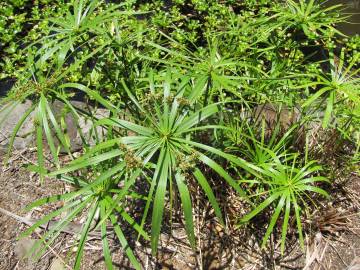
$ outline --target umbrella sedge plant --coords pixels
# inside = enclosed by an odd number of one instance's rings
[[[87,45],[91,44],[91,49],[94,46],[100,46],[109,39],[108,25],[120,22],[119,18],[124,19],[136,13],[127,8],[126,3],[109,6],[104,9],[102,1],[96,0],[77,0],[72,2],[69,10],[60,18],[50,17],[48,19],[50,23],[50,34],[45,36],[28,47],[28,49],[32,49],[34,45],[40,44],[41,48],[36,51],[35,55],[37,59],[36,64],[40,66],[46,65],[46,62],[51,59],[57,67],[61,67],[68,62],[70,54],[75,55],[84,50]]]
[[[346,67],[344,64],[344,50],[342,50],[339,58],[335,56],[333,52],[330,53],[330,71],[328,74],[320,73],[315,75],[317,80],[308,84],[308,86],[317,86],[318,90],[314,94],[310,95],[306,101],[301,106],[308,109],[311,105],[316,104],[318,108],[324,103],[326,106],[324,113],[322,124],[323,128],[327,128],[330,124],[332,115],[336,112],[336,108],[345,104],[345,107],[353,107],[357,108],[360,101],[360,97],[359,93],[360,89],[360,79],[358,76],[360,69],[355,67],[359,60],[360,56],[355,57]]]
[[[109,244],[109,234],[114,232],[130,262],[135,269],[141,269],[141,265],[136,258],[130,245],[125,236],[124,229],[129,227],[134,230],[147,241],[149,236],[127,211],[128,206],[141,196],[131,190],[138,178],[147,177],[146,173],[142,171],[141,166],[135,167],[133,163],[129,162],[129,152],[124,148],[118,147],[117,140],[110,140],[104,143],[109,147],[114,146],[111,151],[104,151],[104,144],[100,147],[96,146],[84,156],[73,161],[65,167],[53,172],[48,173],[49,177],[57,176],[59,180],[75,187],[73,192],[56,195],[40,199],[30,204],[26,209],[28,210],[51,203],[62,202],[63,206],[43,217],[23,233],[22,237],[29,235],[37,229],[50,221],[54,223],[42,236],[32,248],[33,258],[38,259],[61,233],[68,230],[70,222],[82,217],[86,217],[80,231],[76,232],[79,236],[74,263],[74,269],[80,269],[82,257],[86,240],[91,236],[102,240],[104,258],[107,269],[113,269],[113,266]],[[84,172],[79,176],[74,176],[73,172]],[[55,218],[60,215],[65,216],[53,222]],[[108,225],[113,226],[110,230]]]
[[[322,183],[328,181],[321,175],[322,169],[306,149],[304,159],[300,154],[296,139],[307,118],[322,118],[324,129],[335,126],[350,140],[358,137],[359,103],[358,55],[348,62],[345,58],[347,47],[337,58],[331,48],[339,33],[335,24],[348,18],[339,14],[339,5],[327,8],[315,1],[236,1],[166,1],[135,1],[74,0],[63,2],[38,25],[26,21],[19,33],[31,26],[36,38],[25,38],[18,55],[27,59],[20,68],[15,65],[3,74],[17,68],[17,82],[6,98],[0,100],[0,127],[23,101],[31,101],[31,105],[18,120],[9,139],[8,159],[22,128],[32,121],[38,163],[27,167],[39,174],[41,182],[46,184],[45,177],[50,177],[71,185],[72,192],[43,198],[29,205],[28,210],[51,204],[52,212],[48,212],[22,234],[27,237],[40,227],[45,230],[33,250],[33,258],[40,258],[73,223],[81,223],[74,235],[76,250],[69,249],[69,263],[80,270],[86,242],[94,236],[101,239],[105,265],[110,269],[115,268],[110,247],[114,240],[120,244],[132,268],[143,268],[134,249],[136,239],[146,247],[151,246],[153,256],[157,255],[160,236],[168,215],[173,220],[182,220],[189,244],[196,250],[193,207],[193,188],[198,187],[205,203],[215,210],[209,214],[225,227],[226,213],[216,192],[220,187],[226,196],[235,193],[253,209],[239,218],[239,226],[258,216],[267,220],[262,247],[266,246],[271,234],[276,236],[281,226],[281,252],[286,248],[285,241],[291,226],[296,227],[299,239],[303,242],[302,217],[321,196],[328,196]],[[301,114],[297,124],[283,128],[279,118],[271,136],[265,128],[265,121],[249,122],[256,106],[265,102],[282,104],[288,108],[304,107],[308,116]],[[66,121],[67,116],[74,118],[78,135],[82,138],[82,149],[74,154]],[[318,70],[324,62],[306,54],[306,48],[314,45],[329,53],[329,71]],[[357,139],[352,161],[356,166],[359,161],[359,148]],[[75,106],[74,97],[84,97],[85,109]],[[53,102],[60,102],[64,108],[59,116]],[[83,120],[90,123],[90,130],[81,127]],[[96,117],[98,108],[107,112]],[[235,211],[242,212],[242,202]],[[0,66],[10,68],[1,61]],[[31,12],[25,4],[24,11]]]
[[[202,96],[205,105],[209,103],[213,100],[224,101],[229,101],[231,96],[237,99],[243,99],[239,89],[243,80],[256,80],[256,77],[252,77],[247,74],[244,76],[240,75],[240,71],[249,70],[255,71],[258,74],[266,75],[261,69],[244,61],[239,57],[232,57],[227,51],[229,50],[220,47],[217,38],[206,38],[207,45],[206,49],[194,45],[195,50],[183,46],[173,39],[164,33],[160,33],[165,40],[162,45],[150,41],[146,43],[150,48],[158,51],[161,57],[156,58],[145,55],[140,56],[142,59],[161,64],[167,67],[176,67],[179,73],[185,73],[194,78],[195,86],[198,90],[193,92],[193,96],[189,96],[190,99],[197,99]],[[166,44],[172,44],[176,49],[172,48]]]
[[[187,184],[192,177],[204,191],[211,204],[220,223],[224,225],[222,212],[208,180],[200,169],[199,162],[203,163],[217,173],[242,196],[246,197],[245,193],[238,184],[214,159],[215,157],[227,159],[233,161],[246,170],[256,172],[256,167],[240,159],[197,141],[196,132],[225,128],[219,125],[199,124],[204,123],[218,112],[220,104],[214,103],[196,110],[195,100],[190,101],[184,95],[185,91],[192,95],[188,88],[189,84],[185,82],[179,84],[173,81],[168,71],[161,85],[162,92],[157,92],[159,86],[155,84],[150,75],[149,82],[151,91],[148,95],[147,104],[139,102],[123,81],[124,89],[142,117],[136,117],[133,122],[115,117],[101,119],[95,123],[113,130],[113,134],[121,134],[123,130],[133,134],[129,136],[116,137],[112,140],[103,142],[89,152],[94,154],[107,148],[105,152],[97,156],[97,159],[112,157],[112,148],[108,146],[117,141],[133,151],[135,156],[135,160],[141,160],[143,166],[147,166],[152,172],[152,176],[140,228],[143,228],[152,205],[151,230],[151,245],[153,254],[157,253],[158,244],[164,212],[167,191],[171,199],[174,192],[179,193],[185,220],[185,227],[190,244],[195,248],[195,240],[191,196]],[[84,89],[84,87],[77,85],[77,87]]]
[[[267,209],[272,209],[272,215],[268,226],[262,241],[261,248],[265,247],[269,238],[274,231],[281,214],[282,214],[281,241],[281,253],[283,254],[285,247],[286,237],[289,226],[291,213],[293,212],[295,216],[297,230],[300,244],[303,249],[304,245],[301,215],[309,205],[308,200],[316,205],[309,193],[313,193],[327,197],[329,197],[328,193],[323,189],[317,186],[320,182],[329,182],[326,178],[317,174],[323,169],[315,160],[309,161],[302,165],[299,161],[299,154],[295,153],[286,153],[283,157],[279,157],[275,152],[268,148],[263,148],[273,159],[258,166],[262,169],[261,177],[253,180],[244,180],[242,182],[257,186],[258,192],[250,197],[254,196],[262,199],[261,203],[256,203],[252,211],[251,211],[241,218],[238,227],[247,222]]]
[[[239,181],[247,192],[249,198],[253,204],[253,210],[248,213],[239,220],[238,228],[248,222],[266,209],[272,213],[270,221],[262,240],[262,248],[266,247],[268,239],[274,231],[279,220],[282,221],[280,245],[281,253],[285,251],[285,245],[290,219],[290,212],[295,213],[296,225],[300,243],[303,248],[303,237],[301,216],[303,211],[308,207],[308,200],[316,205],[309,193],[312,193],[328,197],[328,193],[323,189],[317,186],[323,182],[328,182],[327,178],[319,175],[322,169],[315,160],[309,161],[302,161],[297,153],[293,153],[287,149],[291,147],[290,140],[298,127],[298,124],[293,124],[282,136],[280,129],[279,122],[274,129],[270,138],[266,138],[265,133],[265,124],[264,119],[258,124],[262,127],[251,126],[245,119],[242,126],[234,127],[229,130],[229,140],[235,137],[236,139],[233,143],[241,144],[231,147],[227,147],[230,152],[243,155],[248,162],[257,166],[258,170],[258,176],[252,179],[246,178]],[[242,174],[239,172],[240,179]],[[240,133],[241,139],[238,139]]]

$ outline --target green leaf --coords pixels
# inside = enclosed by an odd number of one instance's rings
[[[120,156],[123,152],[123,151],[119,149],[115,149],[110,151],[109,151],[94,157],[90,157],[86,159],[75,160],[69,164],[70,165],[66,167],[50,173],[47,175],[51,176],[55,176],[60,174],[64,174],[70,172],[85,168],[89,166],[95,165],[103,161],[107,160]]]
[[[125,221],[129,223],[129,225],[139,233],[139,235],[143,236],[145,240],[150,240],[150,238],[146,232],[142,229],[140,225],[138,225],[135,221],[125,210],[125,209],[119,206],[119,200],[114,201],[110,196],[107,196],[106,199],[108,203],[111,207],[110,210],[114,205],[114,208],[121,216]],[[103,216],[106,217],[105,213]]]
[[[249,213],[242,218],[241,221],[242,222],[247,222],[255,216],[262,211],[267,207],[275,200],[280,196],[281,196],[281,192],[276,192],[270,196]]]
[[[152,253],[154,257],[157,252],[158,244],[161,228],[163,214],[163,210],[165,205],[165,195],[168,179],[168,175],[170,168],[170,160],[169,153],[167,148],[164,148],[160,151],[164,153],[159,156],[163,158],[158,160],[157,166],[159,170],[157,181],[157,186],[154,200],[152,216],[151,239],[151,243]]]
[[[81,84],[77,83],[66,83],[59,86],[61,88],[75,88],[80,90],[84,92],[94,99],[100,104],[104,106],[104,107],[108,109],[115,114],[118,112],[118,108],[117,108],[112,104],[101,96],[97,91],[92,90],[85,86]]]
[[[110,215],[110,219],[114,228],[115,233],[119,240],[121,245],[123,248],[133,266],[136,270],[141,270],[141,266],[139,262],[137,260],[134,254],[125,237],[123,232],[117,222],[117,221],[116,217],[112,214]]]
[[[91,199],[91,196],[89,196],[82,201],[82,200],[76,201],[75,204],[78,204],[73,206],[73,208],[69,208],[70,210],[68,214],[63,218],[56,222],[52,228],[45,232],[40,240],[34,245],[32,249],[36,250],[36,254],[35,254],[33,259],[37,260],[42,256],[45,251],[51,244],[68,225],[75,217],[77,215],[84,209]],[[38,250],[40,246],[43,242],[43,246],[41,250]]]
[[[53,114],[51,109],[48,103],[45,103],[46,107],[46,111],[49,118],[53,126],[57,136],[61,144],[65,149],[70,156],[71,156],[70,146],[67,142],[65,138],[65,136],[61,130],[61,129],[55,118],[54,114]]]
[[[284,254],[285,246],[286,237],[289,220],[290,214],[290,210],[291,199],[289,195],[286,198],[286,200],[285,213],[282,227],[281,242],[281,254]]]
[[[206,156],[202,154],[199,154],[199,160],[200,160],[206,164],[215,171],[223,178],[225,179],[228,184],[236,190],[238,194],[242,196],[243,198],[248,199],[246,194],[236,182],[221,166],[211,159]]]
[[[193,173],[198,182],[204,191],[209,200],[209,201],[213,208],[215,212],[215,214],[218,218],[220,222],[223,226],[225,226],[220,207],[218,204],[214,194],[208,182],[205,177],[200,170],[196,168],[194,173]]]
[[[40,109],[38,109],[36,116],[36,125],[35,123],[36,129],[36,140],[38,164],[40,171],[39,173],[40,177],[40,181],[43,182],[44,180],[44,176],[46,172],[45,161],[44,163],[43,136],[43,131],[42,126],[41,124],[43,115],[42,114]]]
[[[54,159],[54,161],[58,169],[60,166],[57,152],[53,138],[52,133],[49,126],[47,117],[46,108],[47,101],[44,95],[41,95],[39,105],[39,113],[42,117],[42,124],[45,134],[48,146],[49,146],[50,150],[51,153]]]
[[[188,129],[189,129],[195,125],[211,116],[217,112],[218,112],[218,108],[219,104],[218,103],[214,103],[203,108],[195,113],[192,114],[184,120],[182,121],[180,125],[176,127],[176,132],[177,134],[181,134],[188,131]]]
[[[259,174],[257,172],[263,173],[263,170],[255,165],[250,163],[239,157],[234,156],[229,154],[227,154],[217,149],[210,146],[199,143],[189,140],[182,139],[180,138],[176,138],[176,142],[177,141],[186,145],[188,144],[212,153],[219,156],[224,158],[234,163],[247,171],[260,178],[261,178]]]
[[[311,104],[322,95],[326,92],[332,89],[330,88],[332,87],[324,87],[322,88],[306,100],[302,105],[303,109],[304,107],[308,107]]]
[[[99,125],[105,125],[118,127],[130,130],[135,132],[143,136],[150,136],[153,134],[153,130],[149,128],[144,127],[130,122],[129,121],[113,118],[109,118],[105,119],[105,118],[98,121],[97,120],[96,126]]]
[[[192,88],[192,90],[188,96],[188,100],[189,99],[191,103],[193,103],[201,96],[202,96],[207,87],[208,80],[208,76],[206,75],[202,75],[204,76],[200,76],[196,79],[195,84]]]
[[[84,248],[85,243],[88,233],[89,233],[91,224],[94,219],[94,217],[99,205],[99,201],[97,200],[96,200],[91,207],[85,224],[84,225],[82,229],[78,247],[75,260],[75,264],[74,269],[76,270],[80,269],[80,266]]]
[[[113,268],[112,259],[108,241],[107,238],[107,231],[106,224],[104,221],[101,225],[101,236],[103,247],[103,251],[105,262],[107,269],[112,270]],[[106,203],[103,201],[101,201],[100,206],[100,217],[102,218],[104,215],[106,211]]]
[[[77,200],[73,200],[75,201],[66,204],[62,207],[50,213],[44,217],[43,217],[26,230],[21,234],[21,237],[25,237],[31,234],[35,229],[48,222],[53,218],[57,216],[67,210],[77,206],[78,205],[83,201],[79,199]],[[88,199],[84,198],[84,202],[85,201]],[[64,197],[61,198],[64,199]]]
[[[71,193],[59,194],[48,197],[39,199],[33,202],[26,206],[24,210],[27,211],[29,211],[34,208],[37,207],[41,206],[47,203],[51,203],[56,202],[62,200],[68,200],[78,196],[78,192],[69,192]]]
[[[263,238],[262,244],[262,248],[264,248],[266,244],[266,243],[270,236],[277,221],[281,211],[284,205],[285,200],[287,197],[286,195],[282,195],[277,206],[273,215],[272,216],[271,220],[264,237]]]
[[[333,105],[335,101],[335,91],[331,91],[329,96],[327,100],[327,104],[326,111],[325,110],[322,126],[324,129],[327,128],[328,124],[330,120],[333,108]]]
[[[300,245],[303,250],[304,248],[304,242],[302,230],[302,225],[300,215],[300,210],[301,210],[298,204],[294,193],[292,191],[291,196],[294,208],[296,220],[298,232]]]
[[[192,204],[190,194],[188,189],[184,181],[185,180],[183,176],[179,173],[178,172],[175,176],[176,181],[180,195],[181,200],[184,213],[185,221],[185,227],[189,241],[193,249],[195,249],[195,238],[193,221]]]

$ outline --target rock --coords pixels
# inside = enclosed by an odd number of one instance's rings
[[[71,150],[73,152],[80,151],[83,147],[83,142],[79,130],[80,130],[84,137],[83,139],[90,145],[95,145],[96,140],[95,140],[93,132],[93,122],[87,117],[81,116],[78,120],[70,111],[67,105],[64,104],[59,101],[55,101],[51,106],[54,114],[57,119],[63,118],[66,126],[66,132],[70,140]],[[96,118],[100,119],[108,116],[109,114],[108,110],[100,108],[96,109],[88,105],[84,102],[78,101],[71,101],[71,105],[76,109],[80,111],[84,111],[92,114]],[[100,127],[95,128],[99,134],[103,134],[103,129]],[[66,153],[65,149],[61,148],[60,153]]]
[[[355,257],[349,266],[348,266],[347,270],[360,270],[360,257]]]
[[[24,114],[32,105],[31,101],[27,100],[27,101],[15,105],[11,104],[7,104],[0,108],[0,152],[4,152],[7,149],[13,130]],[[14,147],[16,149],[23,149],[32,146],[33,140],[33,136],[32,136],[34,128],[33,124],[34,114],[35,113],[31,113],[20,129],[16,137],[15,136]]]
[[[50,105],[52,112],[60,125],[62,117],[63,121],[63,128],[69,139],[70,149],[73,152],[79,151],[83,146],[83,142],[80,135],[79,129],[81,130],[85,140],[89,145],[94,145],[96,141],[94,138],[92,121],[88,119],[89,117],[82,116],[77,120],[70,111],[67,105],[59,101],[56,101]],[[32,106],[32,102],[29,100],[24,101],[26,102],[8,106],[9,104],[0,106],[0,154],[3,154],[7,151],[12,133],[16,125],[27,110]],[[35,111],[29,115],[16,136],[14,142],[14,149],[21,150],[34,146],[34,123]],[[110,115],[106,109],[98,108],[96,109],[88,105],[84,102],[78,101],[71,101],[72,106],[79,110],[86,111],[90,109],[93,116],[97,118],[102,118]],[[55,131],[52,132],[56,146],[59,145],[59,141],[57,140]],[[96,127],[99,134],[105,133],[101,127]],[[61,149],[60,152],[65,153],[65,149]],[[46,144],[46,138],[44,133],[44,141]]]
[[[330,135],[325,134],[321,127],[324,112],[321,110],[312,108],[307,111],[302,111],[300,107],[296,106],[292,108],[279,104],[269,103],[262,104],[255,107],[251,110],[245,110],[240,113],[240,118],[251,123],[253,127],[256,127],[258,131],[260,131],[264,121],[264,131],[265,139],[270,139],[274,133],[276,127],[279,127],[278,133],[276,134],[279,138],[284,135],[287,131],[295,125],[299,125],[295,127],[293,139],[293,145],[299,149],[303,149],[306,143],[306,136],[310,139],[308,142],[308,146],[310,150],[314,149],[316,145],[318,145],[320,140],[327,140]],[[304,116],[309,118],[305,123],[304,120]],[[332,121],[336,121],[334,118]]]
[[[61,119],[63,116],[65,127],[66,125],[66,132],[70,140],[71,150],[75,151],[79,150],[80,146],[78,145],[76,140],[77,136],[77,127],[75,118],[72,115],[67,108],[67,106],[63,103],[57,100],[56,101],[52,103],[50,107],[51,107],[53,113],[59,124],[61,123]],[[85,105],[81,102],[77,102],[75,101],[72,105],[81,109],[84,109]],[[56,138],[55,132],[53,130],[53,137]],[[58,146],[59,142],[60,141],[55,140],[55,141]],[[64,152],[64,149],[61,149],[61,152]]]
[[[52,262],[50,268],[50,270],[64,270],[66,269],[63,263],[59,258],[55,258]]]
[[[256,124],[260,126],[263,119],[265,122],[265,135],[270,136],[275,129],[278,123],[280,127],[280,131],[284,132],[288,130],[293,124],[297,123],[300,119],[301,113],[299,108],[295,108],[291,109],[285,106],[280,106],[275,104],[269,103],[264,103],[266,104],[256,106],[253,113],[253,116]]]
[[[15,254],[20,260],[24,259],[28,256],[30,255],[32,247],[35,245],[36,241],[36,240],[29,238],[22,238],[17,242],[14,250]]]

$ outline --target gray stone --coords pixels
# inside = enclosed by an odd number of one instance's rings
[[[360,257],[355,257],[349,266],[348,266],[347,270],[360,270]]]
[[[0,108],[0,152],[5,152],[9,144],[12,133],[15,127],[22,117],[27,110],[32,106],[32,102],[28,100],[23,103],[16,104],[7,104],[1,107]],[[23,149],[27,147],[31,147],[33,143],[33,133],[34,127],[33,122],[34,116],[34,112],[32,112],[25,121],[15,137],[14,144],[14,149]]]
[[[78,120],[68,107],[59,101],[56,101],[50,106],[59,125],[61,122],[61,118],[63,123],[62,127],[64,128],[63,132],[67,134],[70,142],[70,149],[72,152],[79,151],[83,146],[83,142],[81,138],[79,130],[81,130],[85,140],[89,145],[94,145],[96,141],[94,136],[93,121],[91,121],[91,117],[85,116],[80,116]],[[12,133],[16,125],[24,114],[32,105],[31,101],[28,100],[22,103],[14,105],[0,105],[0,154],[3,154],[7,151]],[[14,141],[14,149],[20,150],[35,146],[34,133],[34,117],[36,112],[34,110],[28,117],[17,134]],[[97,119],[107,117],[109,114],[108,110],[100,108],[94,108],[81,101],[71,101],[71,105],[77,110],[87,112]],[[59,144],[55,131],[52,131],[52,136],[57,147]],[[96,130],[101,137],[104,131],[101,127],[97,127]],[[44,141],[46,147],[47,145],[44,133]],[[66,152],[65,149],[60,149],[62,153]]]
[[[21,239],[16,243],[14,251],[16,255],[19,259],[23,259],[29,256],[32,251],[32,249],[34,246],[36,242],[36,240],[29,238],[25,238]]]
[[[68,107],[59,101],[55,101],[51,106],[54,114],[57,119],[63,118],[66,125],[66,132],[70,139],[71,151],[75,152],[81,150],[83,147],[83,142],[80,133],[81,132],[83,136],[86,143],[90,145],[94,145],[96,141],[93,132],[93,122],[90,116],[81,116],[78,118],[65,107]],[[89,113],[93,118],[100,119],[108,116],[109,114],[108,110],[100,108],[94,108],[81,101],[71,101],[71,105],[78,111],[83,111]],[[101,138],[104,131],[101,127],[97,127],[96,130]],[[66,153],[65,149],[59,150],[63,153]]]
[[[64,270],[66,269],[64,264],[63,263],[59,258],[55,258],[55,260],[54,258],[51,264],[50,269],[51,270]]]

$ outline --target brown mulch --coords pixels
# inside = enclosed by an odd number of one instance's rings
[[[360,269],[355,266],[360,255],[360,235],[358,210],[360,193],[360,179],[353,175],[349,175],[349,180],[342,187],[344,192],[334,197],[330,206],[325,205],[324,209],[337,209],[335,214],[330,213],[329,217],[335,217],[336,222],[328,224],[320,218],[330,231],[316,232],[309,234],[305,256],[299,248],[296,239],[292,239],[285,256],[281,256],[278,251],[278,242],[273,238],[275,250],[259,250],[259,244],[262,238],[248,227],[241,230],[225,231],[211,218],[207,218],[211,212],[206,204],[194,201],[194,209],[198,248],[194,253],[189,247],[181,224],[173,224],[173,229],[170,236],[170,228],[168,234],[164,233],[161,238],[161,246],[158,258],[151,258],[149,246],[135,246],[135,252],[140,259],[144,269],[264,269],[302,269],[308,263],[308,269],[321,270]],[[29,213],[24,212],[24,207],[38,198],[64,192],[64,184],[53,179],[46,179],[44,183],[40,183],[38,176],[26,170],[24,164],[31,162],[35,157],[35,153],[30,151],[24,151],[14,155],[8,166],[0,165],[0,207],[20,216],[38,218],[53,209],[56,205],[47,206],[35,210]],[[58,261],[58,257],[71,268],[75,248],[73,236],[63,233],[52,246],[52,250],[47,252],[38,262],[19,258],[17,249],[19,245],[18,237],[28,226],[0,213],[0,269],[44,270],[48,269],[55,270],[54,265]],[[81,269],[106,269],[102,255],[101,241],[91,240],[86,245]],[[119,269],[131,269],[129,262],[123,255],[118,243],[114,240],[109,242],[113,251],[113,259],[115,267]],[[341,225],[344,220],[346,224],[338,230],[334,227]],[[325,217],[325,210],[321,214]],[[35,233],[32,238],[38,237]],[[233,204],[237,203],[234,198]]]

